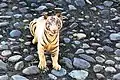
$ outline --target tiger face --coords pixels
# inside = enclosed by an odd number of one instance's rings
[[[49,33],[47,34],[53,35],[57,34],[61,28],[62,26],[62,21],[60,15],[56,15],[54,16],[50,16],[46,18],[46,22],[45,26],[46,26],[45,30]]]

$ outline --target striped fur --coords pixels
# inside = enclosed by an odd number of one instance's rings
[[[49,51],[51,53],[52,63],[54,69],[59,70],[61,69],[61,67],[58,63],[59,47],[59,30],[61,29],[62,25],[62,20],[60,14],[59,17],[57,13],[55,16],[48,16],[46,19],[45,16],[43,16],[30,22],[29,27],[30,25],[30,30],[31,34],[35,37],[34,38],[32,42],[33,44],[37,43],[38,47],[37,45],[38,49],[38,53],[40,61],[38,66],[41,70],[42,69],[46,68],[46,61],[44,53],[45,50]]]

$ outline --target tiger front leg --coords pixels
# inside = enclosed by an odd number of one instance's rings
[[[59,50],[59,47],[56,48],[56,49],[52,51],[51,55],[53,68],[56,70],[60,70],[61,68],[61,67],[58,63]]]
[[[39,61],[38,67],[43,70],[46,69],[46,59],[44,53],[44,48],[45,47],[41,46],[42,45],[38,43],[38,52],[40,63]]]

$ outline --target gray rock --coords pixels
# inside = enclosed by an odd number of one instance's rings
[[[97,56],[96,59],[97,62],[101,63],[105,62],[105,59],[103,57]]]
[[[25,18],[28,18],[29,19],[33,17],[32,14],[28,14],[30,13],[26,14],[25,13]]]
[[[85,60],[78,58],[74,58],[73,64],[76,68],[85,69],[89,68],[91,66],[90,63]]]
[[[6,57],[11,55],[13,53],[9,50],[5,50],[3,51],[2,51],[1,55],[3,56],[7,56]]]
[[[69,43],[71,41],[70,38],[63,38],[63,39],[65,43]]]
[[[0,27],[8,26],[9,24],[9,22],[0,22]]]
[[[16,63],[14,68],[16,69],[14,70],[20,70],[24,67],[24,63],[25,62],[21,61]]]
[[[76,5],[81,7],[85,6],[85,1],[83,0],[76,0],[74,1]]]
[[[0,16],[0,19],[8,19],[12,18],[12,16]]]
[[[74,28],[78,26],[78,23],[72,23],[70,26],[70,28]]]
[[[77,40],[76,40],[72,42],[76,45],[79,45],[81,42]]]
[[[88,76],[88,72],[84,70],[74,70],[72,71],[68,74],[68,75],[72,77],[73,78],[75,78],[77,80],[85,80]]]
[[[104,67],[102,65],[96,64],[93,68],[94,72],[98,72],[102,71]]]
[[[80,54],[79,56],[84,59],[90,62],[94,62],[92,63],[96,62],[94,58],[85,54]]]
[[[111,33],[109,37],[111,38],[109,39],[115,41],[120,40],[120,34],[116,33]]]
[[[4,50],[8,49],[8,45],[0,45],[0,50]]]
[[[104,3],[104,5],[109,7],[113,5],[113,2],[111,1],[104,1],[103,5]]]
[[[0,61],[0,69],[7,70],[7,63],[4,63],[1,59]]]
[[[18,18],[22,18],[23,17],[22,14],[14,14],[14,17],[18,19]]]
[[[19,8],[19,11],[22,13],[27,13],[28,12],[27,7],[22,7],[24,8]]]
[[[0,76],[0,80],[10,80],[7,78],[9,78],[7,74],[5,75]]]
[[[96,73],[96,77],[99,79],[103,79],[104,80],[105,78],[106,77],[102,74],[98,73]]]
[[[120,17],[116,16],[110,20],[115,21],[120,20]]]
[[[48,74],[49,77],[54,80],[57,80],[57,77],[52,74]]]
[[[97,5],[96,7],[102,10],[105,8],[105,7],[101,5]]]
[[[8,4],[4,3],[0,3],[0,8],[3,8],[8,7]]]
[[[80,54],[85,52],[84,49],[79,49],[74,53],[76,54]]]
[[[59,77],[66,75],[67,71],[63,68],[60,69],[62,70],[58,70],[58,71],[53,69],[53,70],[50,72],[56,76],[60,76]]]
[[[17,50],[21,49],[20,48],[20,46],[18,45],[14,46],[11,46],[10,49],[14,51]]]
[[[27,4],[27,3],[23,1],[18,3],[21,5],[24,6],[28,5]]]
[[[87,54],[96,54],[96,51],[92,50],[93,49],[89,49],[85,51]]]
[[[69,0],[65,0],[66,2],[71,3],[73,1]]]
[[[86,27],[90,25],[90,23],[86,22],[82,22],[81,24]]]
[[[10,78],[13,80],[30,80],[25,77],[18,75],[14,75]]]
[[[90,48],[89,44],[85,43],[83,43],[82,48],[86,48],[84,49]]]
[[[26,68],[21,72],[24,74],[29,75],[34,74],[38,74],[40,72],[38,67],[36,66],[31,66]]]
[[[69,68],[72,69],[73,67],[72,62],[69,58],[63,57],[64,58],[60,61],[63,63]]]
[[[115,50],[114,54],[115,52],[115,55],[120,56],[120,49],[116,49],[118,50]]]
[[[114,49],[108,46],[103,46],[103,49],[108,52],[112,52],[113,50]]]
[[[120,69],[120,64],[115,64],[115,68],[117,69]]]
[[[46,3],[44,4],[48,7],[52,7],[51,8],[55,7],[55,5],[51,3]]]
[[[25,59],[25,61],[29,61],[33,60],[34,56],[32,55],[28,55]]]
[[[47,7],[45,6],[40,6],[35,10],[37,11],[41,11],[47,9]]]
[[[10,36],[13,37],[20,37],[21,33],[22,35],[21,31],[17,30],[13,30],[10,32]]]
[[[105,64],[112,65],[116,64],[115,63],[115,61],[111,60],[107,60],[106,59]]]
[[[9,56],[8,61],[12,62],[16,62],[20,60],[22,57],[21,55],[15,55],[10,57]]]
[[[106,67],[105,70],[106,72],[115,73],[116,71],[117,70],[113,67]]]
[[[30,41],[23,43],[27,46],[29,46],[31,43],[31,41]]]
[[[102,10],[101,12],[100,10],[101,17],[104,18],[108,18],[110,13],[109,14],[109,10]]]
[[[120,48],[120,43],[116,43],[116,45],[114,45],[118,48]]]
[[[116,73],[118,74],[113,75],[113,80],[120,80],[120,73]]]
[[[29,53],[29,50],[27,49],[23,49],[24,54],[25,53]]]
[[[86,34],[82,33],[74,33],[73,36],[75,36],[79,39],[84,39],[86,36]]]
[[[69,10],[77,10],[77,8],[76,7],[72,5],[68,5]]]
[[[0,39],[4,38],[3,37],[3,35],[0,35]]]

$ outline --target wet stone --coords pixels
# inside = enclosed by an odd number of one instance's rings
[[[9,56],[13,53],[9,50],[5,50],[3,51],[2,51],[1,55],[4,56]]]
[[[8,78],[9,78],[7,74],[5,75],[0,76],[0,80],[8,80]]]
[[[38,67],[36,66],[31,66],[26,68],[21,72],[24,74],[29,75],[34,74],[38,74],[40,72]]]
[[[116,64],[115,63],[115,61],[111,60],[107,60],[106,59],[105,64],[112,65]]]
[[[88,76],[88,72],[84,70],[74,70],[72,71],[68,74],[68,75],[72,77],[73,78],[75,78],[77,80],[85,80]]]
[[[58,77],[66,75],[67,71],[63,68],[60,68],[62,69],[58,71],[53,69],[53,70],[50,72],[56,76],[60,76]]]
[[[72,35],[76,37],[79,39],[84,39],[86,36],[86,34],[82,33],[76,33]]]
[[[104,5],[109,7],[113,5],[113,2],[111,1],[104,1],[103,5],[104,3]]]
[[[77,8],[76,7],[72,5],[68,5],[70,11],[71,10],[77,10]]]
[[[72,69],[73,67],[72,62],[69,58],[63,57],[63,59],[61,59],[61,62],[65,64],[68,68]]]
[[[10,78],[13,80],[30,80],[25,77],[20,75],[14,75]]]
[[[82,48],[86,49],[91,47],[88,45],[90,44],[85,43],[83,43]]]
[[[74,53],[76,54],[80,54],[85,52],[84,49],[79,49]]]
[[[111,33],[109,37],[111,38],[109,39],[115,41],[120,40],[120,34],[116,33]]]
[[[103,49],[108,52],[112,52],[113,50],[114,49],[108,46],[103,46]]]
[[[89,68],[91,66],[90,63],[85,60],[78,58],[74,58],[73,64],[76,68],[85,69]]]
[[[96,51],[92,50],[93,49],[89,49],[85,51],[87,54],[96,54]]]
[[[40,6],[35,10],[37,11],[41,11],[47,9],[47,7],[45,6]]]
[[[116,45],[114,45],[118,48],[120,48],[120,43],[116,43]]]
[[[18,18],[22,18],[23,17],[22,14],[14,14],[13,16],[18,19]]]
[[[10,57],[9,56],[8,61],[12,62],[16,62],[20,60],[22,57],[21,55],[15,55]]]
[[[30,55],[26,56],[28,57],[24,57],[26,58],[23,60],[28,61],[29,61],[33,60],[34,56]]]
[[[69,43],[71,41],[70,38],[63,38],[63,39],[65,43]]]
[[[100,79],[105,79],[105,76],[104,75],[100,73],[96,73],[97,78]]]
[[[8,45],[0,45],[0,50],[7,50],[8,49]]]
[[[120,49],[116,49],[118,50],[115,50],[114,54],[115,52],[115,55],[120,56]]]
[[[16,69],[14,70],[20,70],[24,67],[24,63],[25,62],[21,61],[16,63],[14,68]]]
[[[96,62],[94,58],[85,54],[79,54],[80,57],[90,62]]]
[[[52,74],[48,74],[49,77],[54,80],[57,80],[57,77]]]
[[[0,69],[5,70],[7,70],[7,63],[4,63],[1,59],[0,62]]]
[[[99,72],[103,70],[105,68],[101,65],[97,64],[93,67],[94,72]]]
[[[76,0],[74,1],[76,5],[81,7],[85,6],[85,1],[83,0]]]
[[[113,67],[106,67],[105,70],[107,72],[115,73],[116,71],[117,70]]]
[[[102,10],[103,11],[100,11],[102,19],[103,18],[108,18],[109,14],[109,10]]]
[[[120,73],[116,73],[118,74],[113,75],[113,80],[120,80]]]
[[[9,22],[0,22],[0,27],[8,26],[9,24]]]
[[[8,4],[4,3],[0,3],[0,8],[3,8],[8,7]]]
[[[101,63],[105,62],[105,59],[99,56],[97,56],[96,59],[97,62]]]
[[[13,30],[10,32],[10,36],[13,37],[20,37],[21,33],[22,35],[21,31],[17,30]]]

